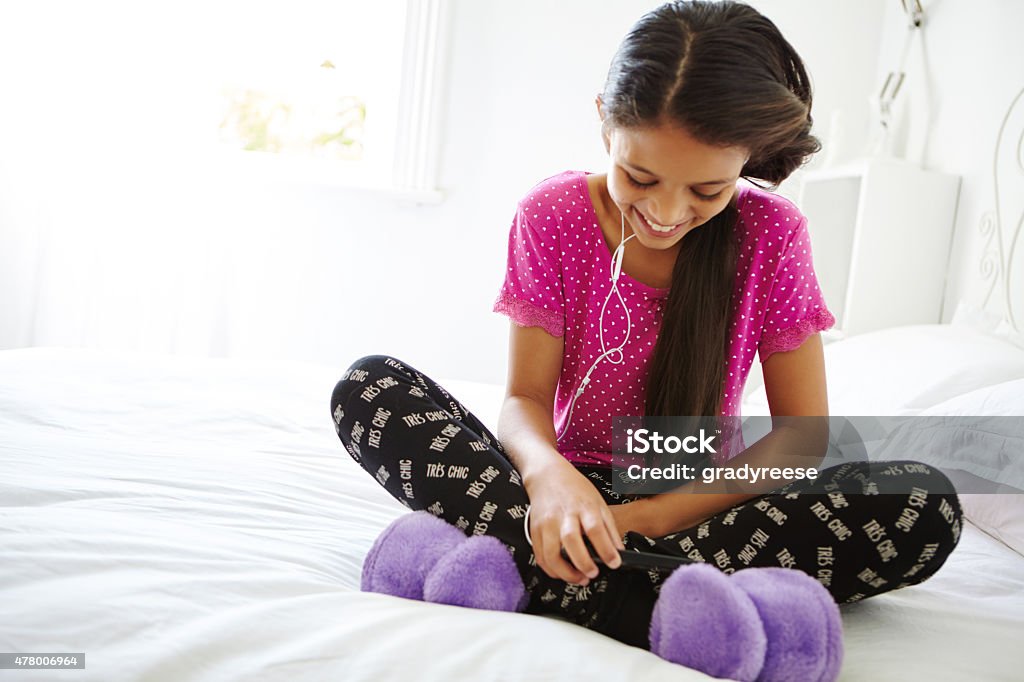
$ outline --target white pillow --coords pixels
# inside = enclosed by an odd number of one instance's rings
[[[911,325],[869,332],[826,344],[824,350],[830,416],[870,415],[875,416],[904,416],[913,415],[956,396],[1011,379],[1024,378],[1024,350],[1002,338],[964,326],[942,325]],[[744,403],[750,409],[743,414],[768,413],[765,389],[761,387],[752,393]]]
[[[995,336],[1024,349],[1024,334],[1014,330],[1005,316],[1000,316],[984,310],[969,302],[959,301],[951,321],[951,325],[969,327],[981,332]]]
[[[912,418],[898,418],[899,423],[889,434],[874,458],[886,460],[915,459],[947,469],[961,470],[980,478],[965,490],[994,490],[998,483],[1024,492],[1024,378],[983,388],[954,398],[922,411]]]
[[[1018,553],[1024,556],[1024,495],[1007,493],[995,494],[980,494],[958,494],[965,516],[975,525],[988,534],[1000,540]]]
[[[1018,378],[984,387],[952,398],[922,411],[918,416],[975,416],[980,415],[1009,417],[1020,416],[1024,417],[1024,378]]]
[[[961,429],[962,433],[973,445],[984,446],[992,457],[1001,452],[1010,456],[1001,458],[997,476],[985,476],[990,480],[1001,480],[1019,489],[1024,489],[1024,378],[987,387],[952,399],[922,412],[921,417],[944,416],[972,416],[983,415],[1005,418],[1000,420],[990,420],[987,425],[981,420],[969,420],[974,427]],[[965,516],[978,527],[1024,555],[1024,493],[966,493],[959,496]],[[958,454],[967,460],[962,467],[965,471],[972,471],[973,452],[952,452],[948,466],[956,467]],[[1010,421],[1004,417],[1021,417]],[[999,429],[991,429],[992,425],[998,425]]]

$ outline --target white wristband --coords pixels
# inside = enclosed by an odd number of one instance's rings
[[[526,513],[524,517],[524,532],[528,543],[532,548],[532,540],[530,535],[529,524],[529,518],[531,506],[528,504]]]

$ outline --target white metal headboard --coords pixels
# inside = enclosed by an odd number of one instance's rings
[[[1021,247],[1021,234],[1024,223],[1024,87],[1013,99],[1003,119],[997,138],[993,162],[993,176],[995,209],[984,214],[979,228],[985,240],[980,266],[980,274],[987,289],[981,306],[989,312],[999,314],[1015,332],[1020,333],[1024,327],[1024,251]]]

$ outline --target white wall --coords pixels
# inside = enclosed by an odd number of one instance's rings
[[[1012,100],[1024,86],[1024,44],[1019,33],[1024,21],[1024,4],[1015,0],[975,0],[966,3],[953,0],[924,0],[925,24],[908,51],[904,91],[897,96],[901,103],[899,126],[894,134],[896,153],[921,161],[926,168],[961,175],[961,188],[943,310],[943,322],[949,322],[960,300],[980,306],[992,280],[980,275],[980,265],[987,241],[979,229],[985,214],[994,212],[993,156],[1000,124]],[[885,6],[883,50],[878,65],[878,82],[899,64],[908,29],[897,1]],[[1019,219],[1019,213],[1004,214],[1004,235],[1017,225],[1008,223]],[[988,308],[999,313],[1002,302],[997,289]],[[1004,208],[1008,192],[1020,193],[1019,184],[1002,188]]]
[[[128,167],[114,177],[90,177],[88,159],[42,158],[0,126],[0,347],[63,344],[221,356],[293,358],[343,367],[362,353],[389,353],[434,376],[504,382],[508,321],[489,311],[502,280],[508,230],[517,199],[538,180],[569,168],[603,171],[606,163],[593,102],[617,43],[640,14],[660,3],[638,0],[602,4],[578,0],[503,2],[454,0],[439,181],[448,198],[438,206],[410,206],[389,198],[327,187],[239,185],[197,174],[194,178],[135,173]],[[827,140],[832,111],[843,110],[849,148],[866,139],[866,99],[875,88],[883,2],[760,0],[752,4],[773,18],[804,58],[815,86],[815,131]],[[97,236],[77,228],[83,225],[116,237],[130,258],[96,249]],[[41,253],[41,238],[58,229],[62,250]],[[11,83],[14,71],[0,69],[0,82]],[[796,177],[780,190],[795,197]],[[68,102],[69,107],[89,106],[80,100]]]

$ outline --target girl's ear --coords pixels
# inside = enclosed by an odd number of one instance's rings
[[[603,104],[600,93],[596,97],[595,102],[597,107],[600,120],[602,124],[601,129],[602,138],[607,152],[610,153],[610,142],[609,127],[605,119],[605,115],[603,109]]]

